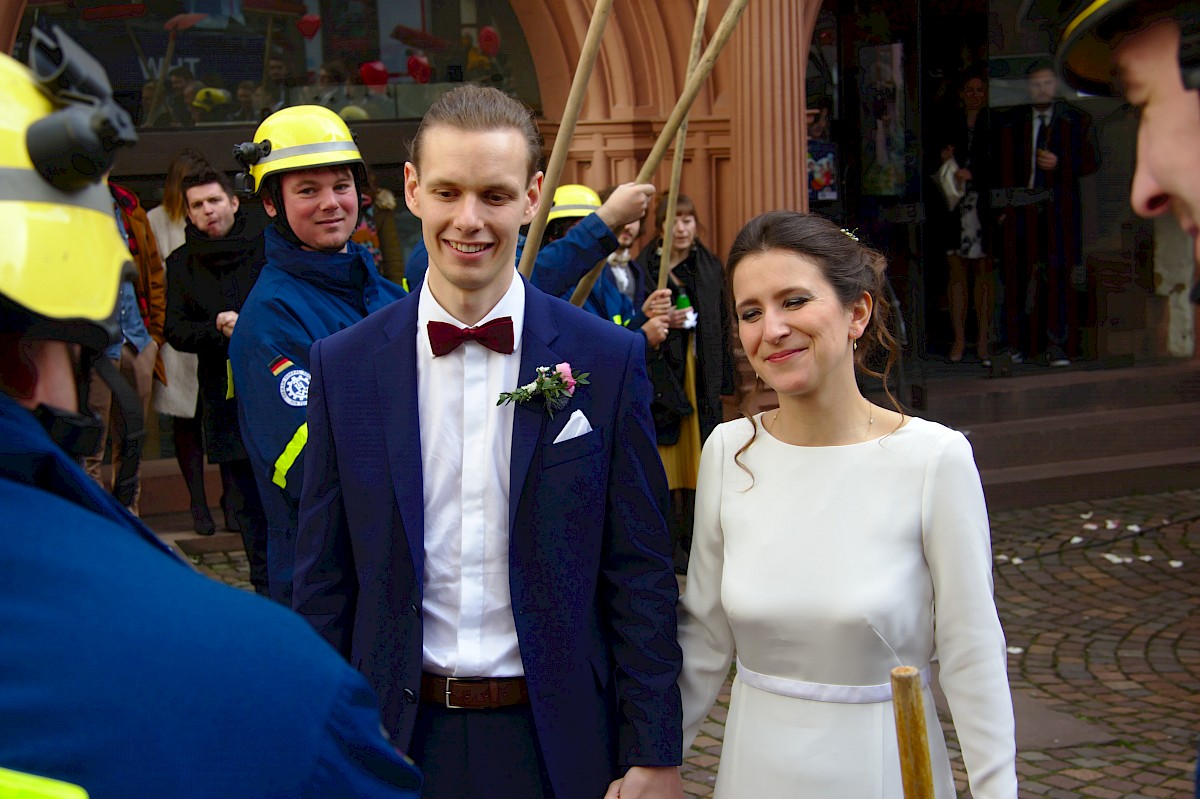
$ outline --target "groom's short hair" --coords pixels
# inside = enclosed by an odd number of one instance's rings
[[[532,180],[541,163],[543,152],[543,142],[530,109],[498,89],[470,84],[464,84],[439,97],[425,114],[409,147],[409,159],[419,175],[422,145],[428,130],[440,126],[475,132],[485,132],[497,130],[516,130],[523,138],[527,152],[527,182]]]

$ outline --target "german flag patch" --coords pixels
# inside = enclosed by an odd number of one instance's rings
[[[293,361],[285,356],[280,356],[269,365],[269,369],[274,376],[278,376],[286,370],[294,365]]]

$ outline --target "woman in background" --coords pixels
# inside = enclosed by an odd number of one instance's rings
[[[666,258],[670,299],[652,300],[647,317],[669,312],[667,337],[657,349],[648,351],[648,372],[655,389],[652,407],[659,447],[672,495],[672,530],[676,571],[685,574],[690,544],[697,475],[702,444],[724,417],[722,395],[732,395],[735,389],[728,309],[725,297],[724,269],[719,259],[698,240],[696,208],[690,197],[680,194],[677,201]],[[656,208],[656,238],[635,259],[642,283],[649,291],[658,285],[663,246],[667,199],[664,195]]]
[[[966,323],[968,307],[973,303],[975,312],[976,349],[980,360],[989,366],[992,317],[996,297],[995,280],[989,255],[991,206],[989,174],[992,170],[990,142],[991,136],[985,79],[981,74],[967,73],[960,81],[958,110],[943,125],[942,163],[955,159],[958,165],[955,178],[965,189],[965,193],[954,209],[941,216],[941,243],[945,251],[949,270],[947,291],[953,338],[948,358],[952,363],[962,362],[966,348]]]
[[[854,372],[878,349],[886,353],[889,372],[898,352],[888,328],[883,258],[824,218],[780,210],[756,218],[739,233],[729,256],[728,278],[740,340],[760,384],[777,392],[780,408],[718,426],[705,446],[701,463],[691,564],[679,614],[685,752],[689,748],[737,656],[737,667],[715,793],[716,799],[788,797],[902,799],[903,793],[889,679],[893,666],[916,666],[924,674],[924,702],[936,797],[953,799],[956,789],[927,677],[936,656],[975,799],[1017,799],[1014,722],[1006,670],[1006,647],[992,593],[989,529],[983,493],[969,444],[960,432],[875,405],[860,393]]]

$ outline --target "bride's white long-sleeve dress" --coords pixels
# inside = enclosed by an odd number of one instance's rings
[[[846,446],[802,447],[782,443],[763,430],[760,417],[755,442],[740,457],[753,479],[733,459],[750,437],[752,424],[744,419],[719,426],[704,445],[698,486],[695,529],[679,628],[684,664],[681,680],[686,752],[717,695],[736,653],[739,674],[734,683],[715,791],[716,799],[903,799],[889,681],[890,671],[897,664],[926,668],[936,656],[975,799],[1016,799],[1014,724],[1003,634],[993,598],[989,528],[981,485],[969,444],[960,433],[915,417],[884,437]],[[925,687],[924,700],[937,798],[952,799],[956,793],[931,691]]]

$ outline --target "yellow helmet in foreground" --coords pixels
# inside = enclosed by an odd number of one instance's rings
[[[33,29],[28,69],[6,55],[0,54],[0,195],[0,218],[4,218],[5,244],[0,249],[0,331],[79,343],[99,351],[118,338],[117,297],[123,271],[132,268],[130,253],[116,226],[113,201],[104,179],[118,147],[137,141],[129,114],[115,104],[104,68],[58,28],[49,33]]]
[[[1195,0],[1023,0],[1018,13],[1018,26],[1027,30],[1047,30],[1057,69],[1067,84],[1079,91],[1102,96],[1120,96],[1113,54],[1114,47],[1126,33],[1142,29],[1157,19],[1172,19],[1181,26],[1182,42],[1179,58],[1183,84],[1190,89],[1200,88],[1200,3]]]

